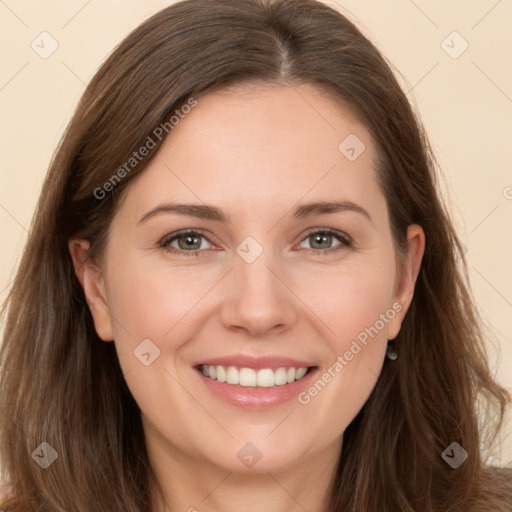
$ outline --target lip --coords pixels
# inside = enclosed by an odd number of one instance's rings
[[[192,366],[197,367],[203,365],[215,366],[219,365],[224,367],[233,366],[240,368],[244,367],[258,370],[266,368],[277,369],[281,367],[294,367],[298,368],[303,367],[307,368],[308,367],[316,366],[315,363],[277,356],[264,356],[256,357],[242,354],[232,355],[233,356],[222,357],[199,361]]]
[[[203,375],[199,366],[194,367],[195,372],[206,387],[210,394],[226,403],[245,410],[261,410],[273,408],[283,404],[297,397],[301,391],[309,387],[317,376],[319,369],[317,366],[311,367],[312,365],[302,364],[302,367],[309,367],[308,372],[303,378],[292,383],[268,388],[262,387],[247,387],[239,385],[235,385],[219,382]],[[225,364],[212,362],[211,364]],[[273,366],[266,366],[266,368],[273,368]],[[210,364],[206,362],[204,364]]]

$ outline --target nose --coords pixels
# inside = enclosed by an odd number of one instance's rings
[[[235,266],[229,274],[229,278],[225,285],[228,290],[227,298],[224,302],[222,312],[222,320],[225,327],[230,330],[244,331],[252,337],[260,338],[270,334],[274,335],[291,327],[299,319],[298,309],[300,302],[289,287],[286,281],[286,272],[281,269],[264,253],[254,262],[248,263],[241,258],[236,259]]]

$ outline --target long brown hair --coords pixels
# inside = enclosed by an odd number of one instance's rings
[[[315,85],[350,107],[369,130],[379,154],[378,177],[387,202],[397,255],[406,250],[406,227],[413,222],[422,225],[426,236],[426,248],[413,300],[396,341],[398,360],[386,364],[368,401],[344,433],[343,453],[332,481],[329,512],[503,511],[512,509],[512,477],[507,469],[488,469],[481,452],[480,441],[490,441],[501,425],[509,394],[492,379],[484,348],[485,333],[470,293],[463,251],[437,189],[437,165],[421,124],[385,59],[349,20],[329,6],[313,0],[186,0],[164,9],[140,25],[112,53],[89,84],[55,154],[45,181],[18,272],[3,310],[7,324],[0,356],[1,376],[0,458],[7,484],[5,510],[50,512],[55,511],[150,511],[153,477],[146,450],[139,408],[127,388],[112,343],[103,343],[97,335],[66,244],[73,237],[91,241],[91,258],[102,253],[110,225],[129,182],[149,164],[161,143],[127,172],[103,194],[113,176],[174,112],[190,101],[216,89],[248,82]],[[58,453],[58,459],[43,471],[31,454],[45,441]],[[454,441],[466,450],[468,458],[455,470],[440,455]],[[477,399],[488,406],[477,412]]]

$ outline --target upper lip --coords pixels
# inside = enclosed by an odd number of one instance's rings
[[[209,359],[198,361],[194,366],[206,365],[211,366],[233,366],[241,368],[243,367],[255,369],[260,369],[269,368],[276,369],[282,367],[286,367],[305,368],[313,366],[310,362],[285,357],[273,356],[260,356],[258,357],[240,354],[228,356]]]

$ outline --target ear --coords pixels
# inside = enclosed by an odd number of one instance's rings
[[[412,223],[408,228],[407,234],[408,244],[408,252],[404,262],[404,266],[400,281],[396,285],[392,303],[392,309],[398,313],[394,317],[388,324],[387,335],[388,339],[393,339],[398,335],[403,321],[412,301],[414,290],[425,248],[425,235],[421,226]]]
[[[112,323],[105,286],[103,274],[101,270],[92,260],[89,256],[89,251],[90,243],[84,239],[69,240],[68,246],[73,262],[75,272],[84,292],[85,297],[93,318],[96,331],[99,337],[105,341],[113,341],[113,336]]]

